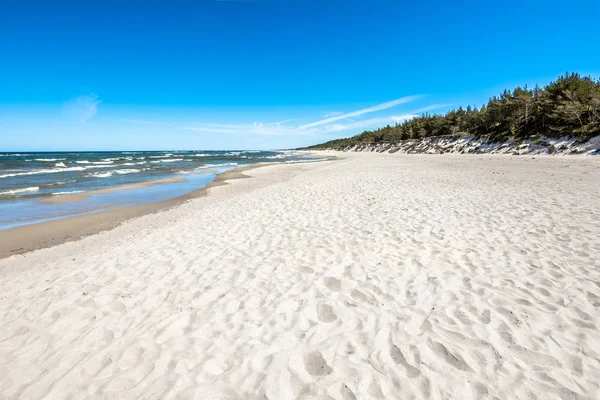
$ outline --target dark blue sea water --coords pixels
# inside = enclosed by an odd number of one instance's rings
[[[160,152],[86,152],[0,153],[0,230],[27,224],[74,215],[78,215],[105,209],[150,203],[176,197],[203,187],[220,173],[249,164],[271,162],[310,162],[319,160],[303,152],[291,151],[164,151]],[[39,200],[65,195],[88,192],[94,190],[157,180],[168,178],[184,178],[182,182],[172,183],[91,196],[84,201],[61,204],[41,204]],[[206,170],[215,172],[197,174]]]

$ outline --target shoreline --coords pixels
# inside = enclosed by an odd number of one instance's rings
[[[119,191],[144,188],[150,187],[156,185],[185,182],[185,178],[167,178],[163,179],[154,180],[106,188],[87,191],[81,193],[61,195],[39,200],[36,202],[39,204],[60,204],[80,201],[88,199],[92,195],[113,193]]]
[[[54,246],[112,229],[129,220],[137,217],[162,211],[176,206],[194,198],[205,196],[209,189],[227,184],[230,180],[250,178],[244,172],[272,164],[267,163],[263,164],[251,164],[245,167],[235,169],[216,175],[215,179],[204,187],[174,198],[152,203],[94,212],[92,209],[88,214],[63,217],[57,219],[21,226],[0,231],[0,260],[15,255],[21,255],[33,251]],[[141,187],[151,186],[156,180],[133,185],[129,185],[98,190],[98,192],[111,192],[128,189],[132,186]],[[56,198],[69,197],[68,201],[77,201],[86,199],[97,191],[93,191],[69,196],[59,196]],[[57,201],[47,204],[59,204],[64,201]],[[105,207],[111,207],[119,204],[112,204]]]

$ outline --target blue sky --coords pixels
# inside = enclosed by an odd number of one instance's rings
[[[599,77],[600,3],[596,1],[503,1],[281,0],[42,2],[4,0],[0,12],[0,150],[225,149],[287,148],[312,144],[396,122],[423,112],[442,112],[457,105],[482,104],[491,96],[517,85],[544,85],[567,70]]]

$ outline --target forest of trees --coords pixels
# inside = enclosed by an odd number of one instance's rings
[[[576,73],[567,73],[543,88],[537,87],[531,89],[518,87],[512,91],[506,90],[500,95],[492,98],[480,108],[468,106],[449,111],[445,115],[431,114],[424,114],[394,126],[388,126],[372,131],[367,131],[349,138],[332,140],[309,148],[313,149],[326,148],[342,148],[352,145],[385,142],[396,142],[427,137],[468,135],[483,136],[499,141],[509,139],[525,139],[541,137],[556,137],[569,136],[584,139],[600,134],[600,80],[595,80],[590,77],[582,77]]]

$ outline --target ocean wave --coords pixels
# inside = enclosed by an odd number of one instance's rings
[[[45,187],[51,187],[64,185],[77,182],[77,180],[70,180],[68,181],[60,181],[44,184],[42,185]]]
[[[87,177],[100,178],[104,178],[112,176],[114,174],[118,174],[120,175],[125,174],[138,173],[142,171],[141,169],[122,169],[118,170],[114,170],[98,172],[87,174],[86,175]]]
[[[140,161],[142,162],[138,162],[124,163],[120,165],[126,166],[141,165],[146,164],[146,161]]]
[[[103,178],[112,176],[113,172],[111,171],[104,171],[102,172],[90,173],[85,175],[86,177],[95,178]]]
[[[90,165],[83,167],[81,167],[85,170],[89,169],[106,168],[110,168],[115,166],[113,165],[108,165],[102,164],[104,165]]]
[[[271,156],[265,156],[261,158],[268,159],[279,159],[284,158],[287,156],[284,154],[279,154]]]
[[[9,195],[13,194],[26,193],[35,192],[39,191],[39,187],[35,186],[37,187],[30,187],[18,189],[16,189],[0,192],[0,195]]]
[[[90,163],[92,164],[113,164],[114,160],[119,160],[117,159],[106,159],[102,161],[96,161]]]
[[[56,163],[55,166],[56,167],[63,167],[63,168],[67,166],[62,162],[58,162],[60,163]]]
[[[70,194],[86,192],[83,190],[75,190],[73,191],[69,191],[57,192],[53,192],[52,195],[61,195]]]
[[[38,159],[34,159],[34,161],[47,162],[62,161],[67,159],[65,158],[36,158]]]
[[[236,166],[240,164],[237,163],[226,163],[222,164],[206,164],[200,167],[196,168],[197,170],[200,169],[206,169],[216,167],[232,166]]]
[[[174,162],[183,161],[183,159],[179,158],[177,159],[171,159],[163,160],[151,161],[151,163],[165,163]]]
[[[47,174],[67,172],[74,171],[84,171],[87,169],[83,167],[67,167],[69,168],[51,169],[34,170],[32,171],[24,172],[9,174],[0,175],[0,178],[4,178],[18,176],[36,175],[41,174]]]
[[[82,160],[80,161],[75,161],[76,163],[81,164],[90,164],[90,161],[86,160]]]
[[[205,153],[200,153],[198,154],[194,154],[193,157],[204,157],[213,156],[213,155]]]
[[[167,158],[173,155],[172,153],[170,153],[166,154],[157,156],[148,156],[148,158]]]

